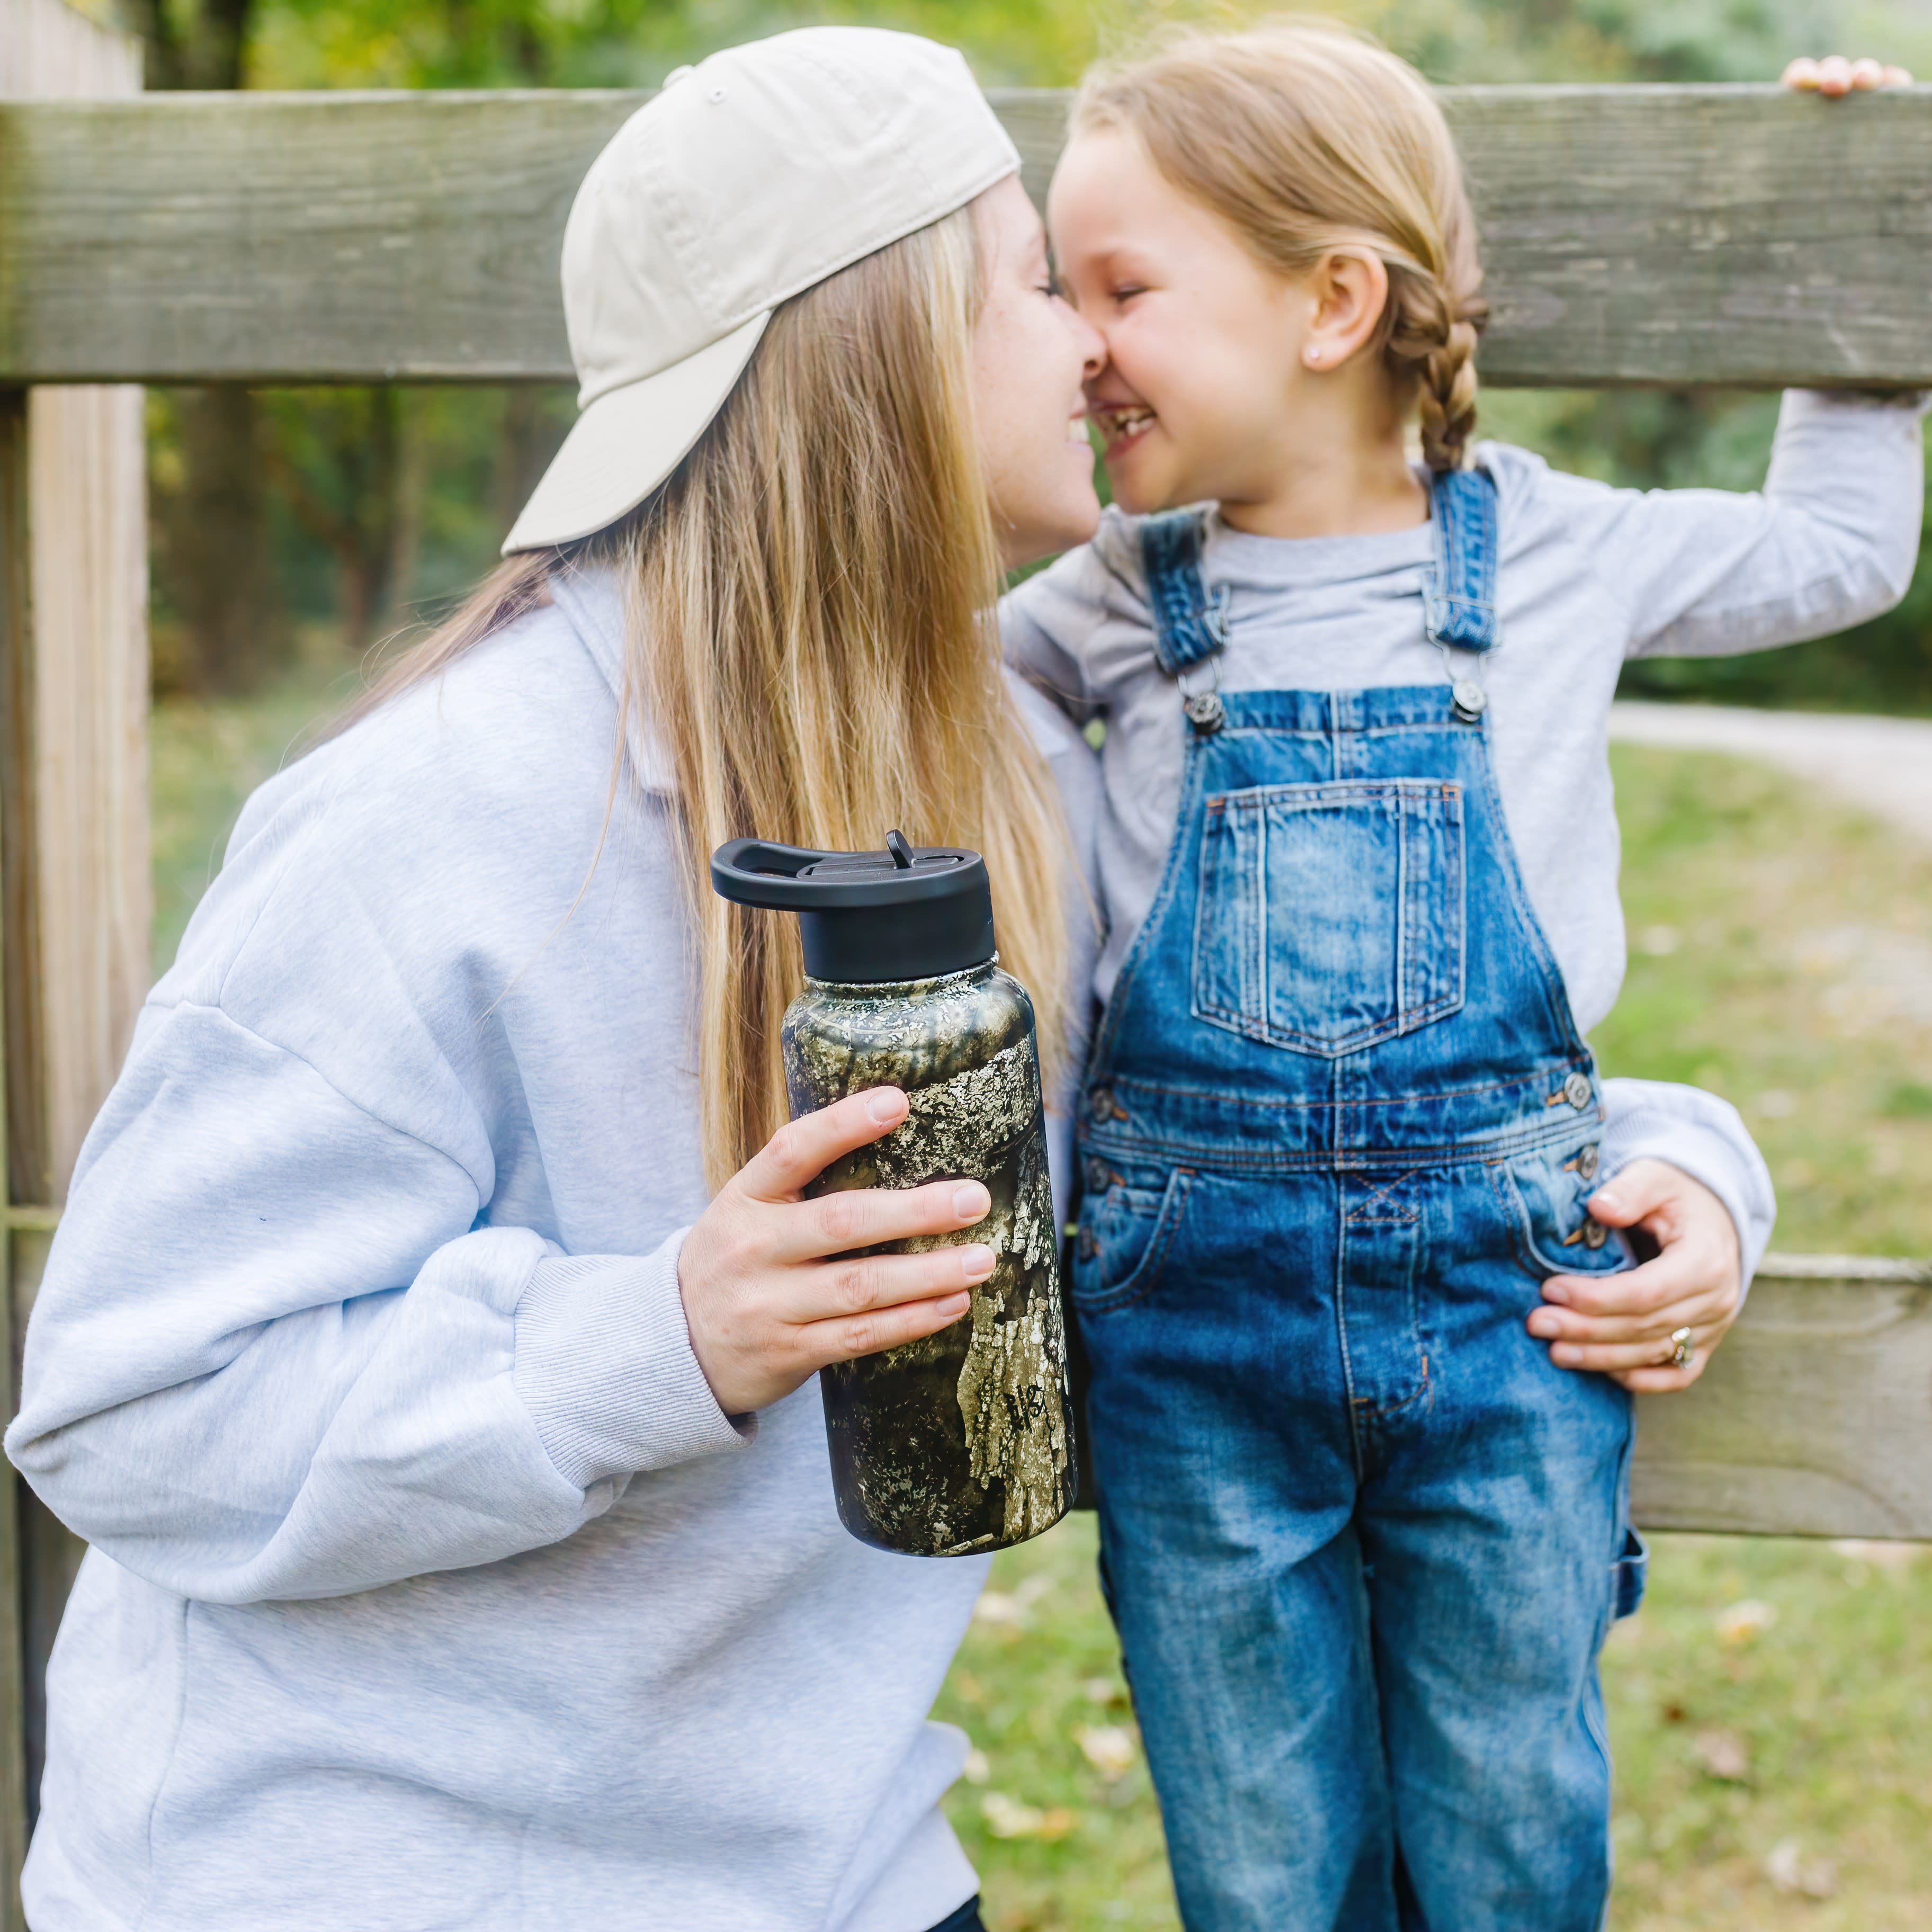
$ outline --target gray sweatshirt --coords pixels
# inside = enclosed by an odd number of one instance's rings
[[[1483,660],[1491,742],[1507,821],[1532,901],[1562,969],[1579,1028],[1588,1032],[1614,1005],[1626,959],[1617,880],[1620,848],[1606,749],[1607,713],[1622,664],[1630,656],[1733,654],[1825,635],[1882,611],[1904,595],[1918,554],[1924,468],[1918,398],[1891,402],[1795,392],[1786,394],[1763,493],[1622,490],[1554,470],[1527,451],[1486,443],[1476,454],[1499,493],[1498,646]],[[1156,663],[1135,520],[1110,510],[1095,541],[1023,584],[1003,602],[1001,624],[1010,661],[1082,717],[1105,714],[1105,802],[1097,841],[1100,892],[1108,929],[1095,982],[1103,1001],[1151,902],[1172,838],[1181,784],[1184,730],[1174,686]],[[1218,664],[1222,689],[1342,688],[1444,682],[1444,661],[1424,638],[1420,584],[1433,554],[1430,525],[1375,536],[1298,540],[1248,536],[1210,514],[1202,571],[1209,590],[1228,590],[1231,639]]]
[[[56,1512],[92,1544],[54,1652],[46,1781],[24,1888],[36,1932],[418,1932],[424,1926],[553,1932],[923,1932],[974,1890],[973,1874],[938,1808],[966,1740],[926,1718],[986,1573],[984,1559],[925,1562],[864,1548],[838,1524],[815,1387],[737,1424],[720,1413],[691,1351],[676,1280],[681,1233],[702,1208],[686,926],[675,878],[669,780],[641,743],[602,849],[621,645],[615,586],[590,577],[559,582],[554,602],[268,783],[252,800],[84,1150],[32,1317],[10,1456]],[[1617,1094],[1606,1153],[1702,1159],[1766,1226],[1768,1194],[1735,1122],[1677,1088]],[[1091,754],[1037,698],[1033,717],[1088,848],[1096,812]]]

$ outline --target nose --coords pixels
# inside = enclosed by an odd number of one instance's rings
[[[1080,348],[1082,360],[1082,385],[1090,383],[1105,367],[1108,357],[1106,340],[1099,331],[1069,305],[1066,313]]]

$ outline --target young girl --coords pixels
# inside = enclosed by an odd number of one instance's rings
[[[1560,1311],[1539,1305],[1626,1264],[1586,1204],[1609,1160],[1588,1031],[1611,1007],[1624,964],[1605,716],[1625,656],[1744,651],[1832,632],[1891,605],[1906,588],[1919,527],[1922,458],[1917,406],[1790,396],[1763,495],[1615,491],[1492,444],[1469,454],[1480,296],[1474,227],[1448,128],[1420,80],[1393,56],[1339,32],[1300,26],[1184,42],[1084,86],[1048,210],[1062,274],[1111,358],[1088,391],[1118,502],[1094,542],[1015,592],[1004,614],[1012,654],[1078,712],[1106,715],[1102,1022],[1089,1071],[1074,1293],[1094,1372],[1090,1409],[1107,1571],[1189,1926],[1221,1932],[1475,1927],[1580,1932],[1600,1924],[1608,1887],[1608,1771],[1594,1660],[1612,1616],[1634,1606],[1625,1510],[1630,1399],[1616,1376],[1568,1372],[1533,1336],[1561,1332]],[[1688,1304],[1591,1361],[1635,1384],[1708,1345],[1722,1324]],[[1409,463],[1405,428],[1419,415],[1425,470]]]

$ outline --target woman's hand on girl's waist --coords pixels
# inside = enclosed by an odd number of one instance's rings
[[[1531,1334],[1551,1344],[1551,1360],[1561,1367],[1604,1372],[1635,1393],[1678,1390],[1694,1382],[1736,1318],[1744,1297],[1738,1232],[1727,1208],[1710,1189],[1669,1162],[1648,1158],[1634,1161],[1590,1198],[1592,1216],[1608,1227],[1642,1230],[1658,1248],[1654,1257],[1627,1272],[1591,1277],[1556,1276],[1544,1283],[1544,1304],[1527,1318]]]
[[[937,1181],[914,1190],[836,1191],[808,1201],[802,1190],[838,1158],[884,1136],[907,1118],[907,1096],[896,1088],[860,1093],[787,1125],[718,1194],[684,1240],[679,1260],[679,1284],[693,1351],[724,1413],[735,1416],[766,1407],[791,1392],[822,1367],[915,1340],[951,1324],[968,1311],[970,1287],[992,1275],[997,1258],[984,1244],[947,1245],[912,1255],[854,1254],[882,1243],[955,1233],[981,1221],[992,1206],[988,1190],[979,1181]]]

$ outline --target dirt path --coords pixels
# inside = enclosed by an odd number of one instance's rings
[[[1805,713],[1690,704],[1622,702],[1612,706],[1609,731],[1613,740],[1660,747],[1715,751],[1768,763],[1814,783],[1923,842],[1932,844],[1932,721],[1854,715]]]

